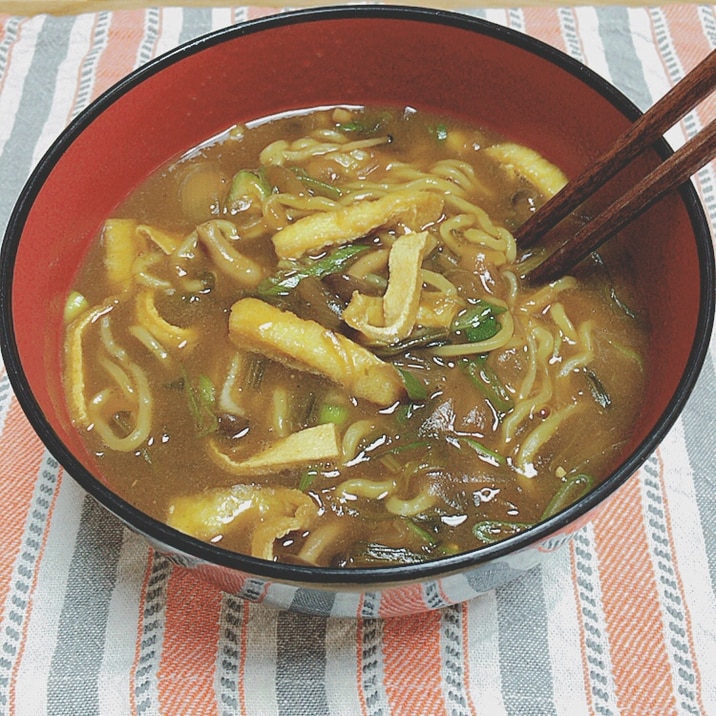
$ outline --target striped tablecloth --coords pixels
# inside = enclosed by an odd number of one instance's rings
[[[145,544],[87,498],[43,448],[22,415],[3,370],[0,375],[0,714],[74,716],[145,714],[347,716],[472,714],[661,716],[667,714],[716,714],[716,345],[713,341],[705,369],[687,409],[660,449],[594,522],[542,567],[515,582],[464,605],[407,618],[351,620],[317,618],[250,605],[210,587],[151,552]],[[173,8],[117,11],[61,17],[0,15],[0,229],[4,230],[14,201],[33,166],[60,130],[102,90],[151,57],[204,32],[274,11],[239,6],[233,9]],[[547,41],[602,73],[641,107],[647,108],[716,44],[716,6],[670,5],[658,8],[588,7],[469,11]],[[670,132],[669,139],[677,146],[716,113],[716,98]],[[695,179],[712,224],[716,226],[716,171],[712,164]]]

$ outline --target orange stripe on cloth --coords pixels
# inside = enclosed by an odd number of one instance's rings
[[[108,33],[107,45],[97,65],[96,78],[93,94],[95,97],[104,91],[135,69],[139,49],[144,38],[145,28],[145,12],[141,9],[135,10],[118,10],[112,13],[110,26]]]
[[[598,561],[602,596],[617,702],[622,705],[625,713],[644,714],[671,714],[676,710],[670,666],[666,645],[657,586],[646,535],[642,505],[640,480],[635,476],[627,482],[613,498],[610,508],[597,517],[594,524],[595,548]]]
[[[24,535],[24,527],[30,507],[38,473],[44,454],[41,442],[29,424],[17,401],[13,395],[9,406],[0,440],[0,502],[3,506],[3,516],[0,522],[0,542],[5,555],[0,565],[0,606],[5,604],[9,589],[14,566],[18,557]]]
[[[438,715],[448,713],[442,690],[441,624],[440,613],[436,610],[406,617],[396,617],[385,620],[383,631],[383,661],[385,688],[391,716],[415,716],[421,714]]]
[[[555,8],[544,8],[526,7],[523,12],[526,33],[537,38],[558,49],[565,52],[567,51],[565,40],[561,30],[561,25],[558,10]]]
[[[380,618],[387,618],[412,613],[422,612],[426,607],[421,585],[417,584],[398,588],[392,591],[385,592],[381,597],[379,612]]]
[[[181,568],[174,568],[169,578],[162,653],[158,674],[158,688],[160,713],[178,716],[193,714],[212,716],[219,713],[215,687],[217,648],[219,636],[222,592],[201,582],[188,570]]]
[[[275,7],[267,7],[249,6],[247,9],[247,19],[252,20],[258,19],[276,14],[281,10]]]

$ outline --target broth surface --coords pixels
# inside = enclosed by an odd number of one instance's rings
[[[628,441],[648,368],[642,360],[649,334],[623,269],[595,261],[575,275],[538,289],[524,287],[519,277],[540,253],[520,256],[510,232],[567,181],[559,170],[537,154],[488,130],[411,109],[337,107],[313,110],[237,127],[197,148],[148,179],[109,219],[81,268],[67,306],[66,383],[69,412],[111,486],[128,502],[178,529],[231,550],[279,561],[347,567],[424,561],[479,547],[527,528],[568,506],[606,476]]]

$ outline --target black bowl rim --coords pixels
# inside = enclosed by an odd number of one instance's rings
[[[465,571],[544,541],[591,512],[642,466],[675,423],[694,387],[707,353],[714,317],[714,255],[707,220],[693,184],[689,181],[680,191],[696,237],[701,270],[701,296],[695,341],[684,373],[671,400],[654,429],[621,466],[582,499],[555,516],[505,540],[467,552],[418,564],[345,569],[312,567],[272,562],[235,553],[185,535],[146,515],[108,489],[75,458],[48,423],[31,390],[19,358],[12,318],[12,278],[18,246],[29,211],[47,176],[64,151],[103,110],[142,81],[174,63],[210,47],[246,35],[297,23],[358,18],[413,21],[444,25],[491,37],[528,51],[570,73],[603,96],[631,122],[642,114],[633,102],[611,84],[585,65],[542,41],[512,29],[459,12],[408,6],[361,6],[344,5],[290,11],[216,30],[184,43],[137,68],[100,95],[63,130],[39,162],[23,188],[10,218],[0,253],[0,345],[8,376],[20,406],[43,443],[76,482],[122,521],[156,543],[211,564],[278,582],[334,588],[343,585],[361,586],[367,590],[373,586],[406,584]],[[655,145],[660,157],[665,158],[673,152],[664,139]]]

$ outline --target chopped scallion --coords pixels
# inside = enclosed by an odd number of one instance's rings
[[[255,199],[259,200],[265,198],[271,194],[271,187],[262,171],[253,172],[248,170],[242,169],[233,177],[226,201],[227,205],[231,208],[235,205],[247,199]]]
[[[317,419],[319,424],[325,424],[332,423],[338,425],[345,423],[348,418],[348,410],[346,406],[328,403],[322,403],[318,409],[318,414]]]
[[[431,127],[429,131],[435,137],[438,142],[443,142],[447,140],[448,134],[448,128],[444,123],[440,123],[434,127]]]
[[[417,328],[407,339],[386,345],[380,344],[371,345],[371,349],[377,356],[386,358],[400,354],[412,349],[417,349],[431,347],[447,343],[448,334],[446,330],[441,328],[435,329],[425,329]]]
[[[380,451],[376,456],[378,459],[388,455],[396,455],[411,450],[428,447],[430,443],[426,440],[416,440],[411,442],[403,444],[400,443],[396,443],[385,449]]]
[[[388,116],[387,114],[379,114],[371,117],[363,116],[359,119],[355,119],[337,124],[337,128],[341,131],[348,133],[353,133],[366,135],[375,133],[381,128]]]
[[[420,525],[412,519],[406,518],[404,521],[409,531],[426,544],[432,545],[436,543],[436,535]]]
[[[611,397],[600,380],[592,369],[587,367],[585,370],[585,374],[593,398],[599,406],[605,409],[611,407],[612,403]]]
[[[606,276],[609,288],[608,289],[609,297],[618,309],[624,313],[628,317],[632,319],[637,319],[638,317],[637,313],[621,299],[617,292],[608,269],[604,260],[599,252],[593,252],[591,255],[592,259],[604,272]]]
[[[409,399],[414,401],[418,401],[426,399],[428,394],[426,386],[409,371],[399,368],[398,369],[399,373],[400,373],[408,395]]]
[[[183,384],[190,412],[194,420],[198,436],[203,437],[217,430],[219,425],[217,416],[215,412],[216,391],[212,381],[207,375],[201,375],[198,380],[196,386],[192,384],[183,368]]]
[[[313,468],[306,468],[301,475],[298,486],[299,490],[304,492],[308,490],[315,480],[319,474],[317,469]]]
[[[312,276],[320,279],[330,274],[342,271],[355,260],[360,253],[367,250],[368,246],[350,244],[341,247],[324,257],[317,259],[310,258],[295,262],[292,266],[262,280],[257,289],[259,294],[266,298],[274,298],[288,295],[303,279]]]
[[[515,522],[495,520],[486,520],[473,525],[473,532],[475,537],[484,543],[489,544],[495,543],[517,534],[532,526],[532,524],[528,523]]]
[[[566,480],[552,498],[546,507],[541,517],[544,520],[558,513],[584,496],[593,487],[593,480],[590,475],[583,473],[575,473]]]
[[[478,441],[468,436],[460,436],[460,441],[464,442],[482,457],[498,465],[506,465],[506,458],[495,451],[488,448]]]
[[[491,405],[500,420],[513,408],[513,399],[509,392],[494,371],[486,363],[487,355],[477,355],[461,360],[461,366],[471,378],[473,383],[480,391]]]
[[[420,563],[425,561],[425,556],[412,550],[399,547],[393,547],[378,543],[367,543],[361,547],[359,552],[355,556],[355,566],[378,564],[413,564]]]
[[[342,196],[343,192],[337,187],[315,178],[308,174],[304,169],[297,167],[292,167],[293,172],[305,187],[314,193],[327,198],[337,200]]]
[[[505,311],[503,307],[495,306],[481,299],[478,302],[461,311],[455,318],[451,326],[451,331],[464,334],[466,340],[471,343],[487,340],[498,334],[502,327],[496,317]]]
[[[249,360],[249,364],[247,368],[245,382],[246,386],[253,390],[257,390],[262,383],[266,368],[266,360],[262,355],[256,354],[252,354]]]

